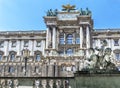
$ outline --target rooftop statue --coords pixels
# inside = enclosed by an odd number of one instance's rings
[[[46,12],[47,16],[56,16],[58,12],[58,10],[56,8],[54,11],[51,9]]]
[[[91,12],[87,7],[86,10],[83,10],[81,7],[80,11],[80,15],[90,15],[91,17]]]
[[[61,10],[69,12],[72,10],[75,10],[75,7],[77,6],[68,4],[66,5],[62,5],[63,9]]]
[[[91,11],[87,8],[86,9],[86,15],[91,15]]]

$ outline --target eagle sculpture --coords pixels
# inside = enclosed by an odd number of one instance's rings
[[[66,5],[62,5],[63,9],[61,10],[66,11],[70,12],[70,10],[75,10],[75,7],[77,6],[68,4]]]

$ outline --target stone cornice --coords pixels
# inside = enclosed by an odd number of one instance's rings
[[[46,30],[43,30],[39,31],[2,31],[0,32],[0,36],[31,36],[42,35],[46,35]]]
[[[32,37],[24,38],[22,37],[18,38],[20,37],[15,37],[14,40],[45,40],[47,38],[45,37],[38,38],[34,37],[30,38]],[[13,38],[0,38],[0,40],[13,40]]]

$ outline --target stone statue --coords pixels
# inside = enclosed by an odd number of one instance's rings
[[[88,61],[88,68],[90,69],[94,69],[95,68],[97,63],[98,57],[95,53],[94,49],[92,48],[90,48],[89,51],[90,57],[88,59],[89,63]]]
[[[18,84],[19,84],[17,79],[15,80],[14,81],[14,88],[18,88]]]
[[[97,66],[96,67],[97,63],[98,57],[95,53],[94,49],[92,48],[91,47],[88,51],[89,53],[89,57],[87,57],[84,61],[83,65],[83,69],[81,70],[92,70],[96,68]]]
[[[111,55],[111,50],[112,52],[111,48],[107,48],[106,47],[105,52],[103,63],[103,68],[109,70],[115,70],[116,68],[115,64],[112,62],[113,57]]]
[[[39,80],[35,80],[35,88],[39,88],[40,82]]]
[[[97,57],[98,55],[97,65],[98,70],[99,69],[103,69],[103,60],[104,58],[103,49],[96,50],[98,51]]]
[[[4,79],[1,83],[1,88],[5,88],[5,82]]]
[[[12,84],[12,80],[7,80],[7,88],[11,88]]]

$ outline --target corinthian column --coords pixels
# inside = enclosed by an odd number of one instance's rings
[[[82,48],[83,40],[83,29],[84,28],[80,27],[80,48]]]
[[[86,28],[86,49],[87,47],[86,54],[87,58],[89,55],[88,50],[90,47],[90,31],[88,25]]]
[[[53,31],[52,40],[52,48],[55,49],[55,47],[56,43],[55,45],[56,39],[56,29],[57,28],[53,27]]]
[[[48,43],[49,39],[48,41],[49,37],[49,28],[47,28],[46,39],[46,50],[48,47]]]
[[[88,25],[86,28],[87,33],[86,31],[86,45],[87,43],[86,48],[89,49],[90,47],[90,31]]]

